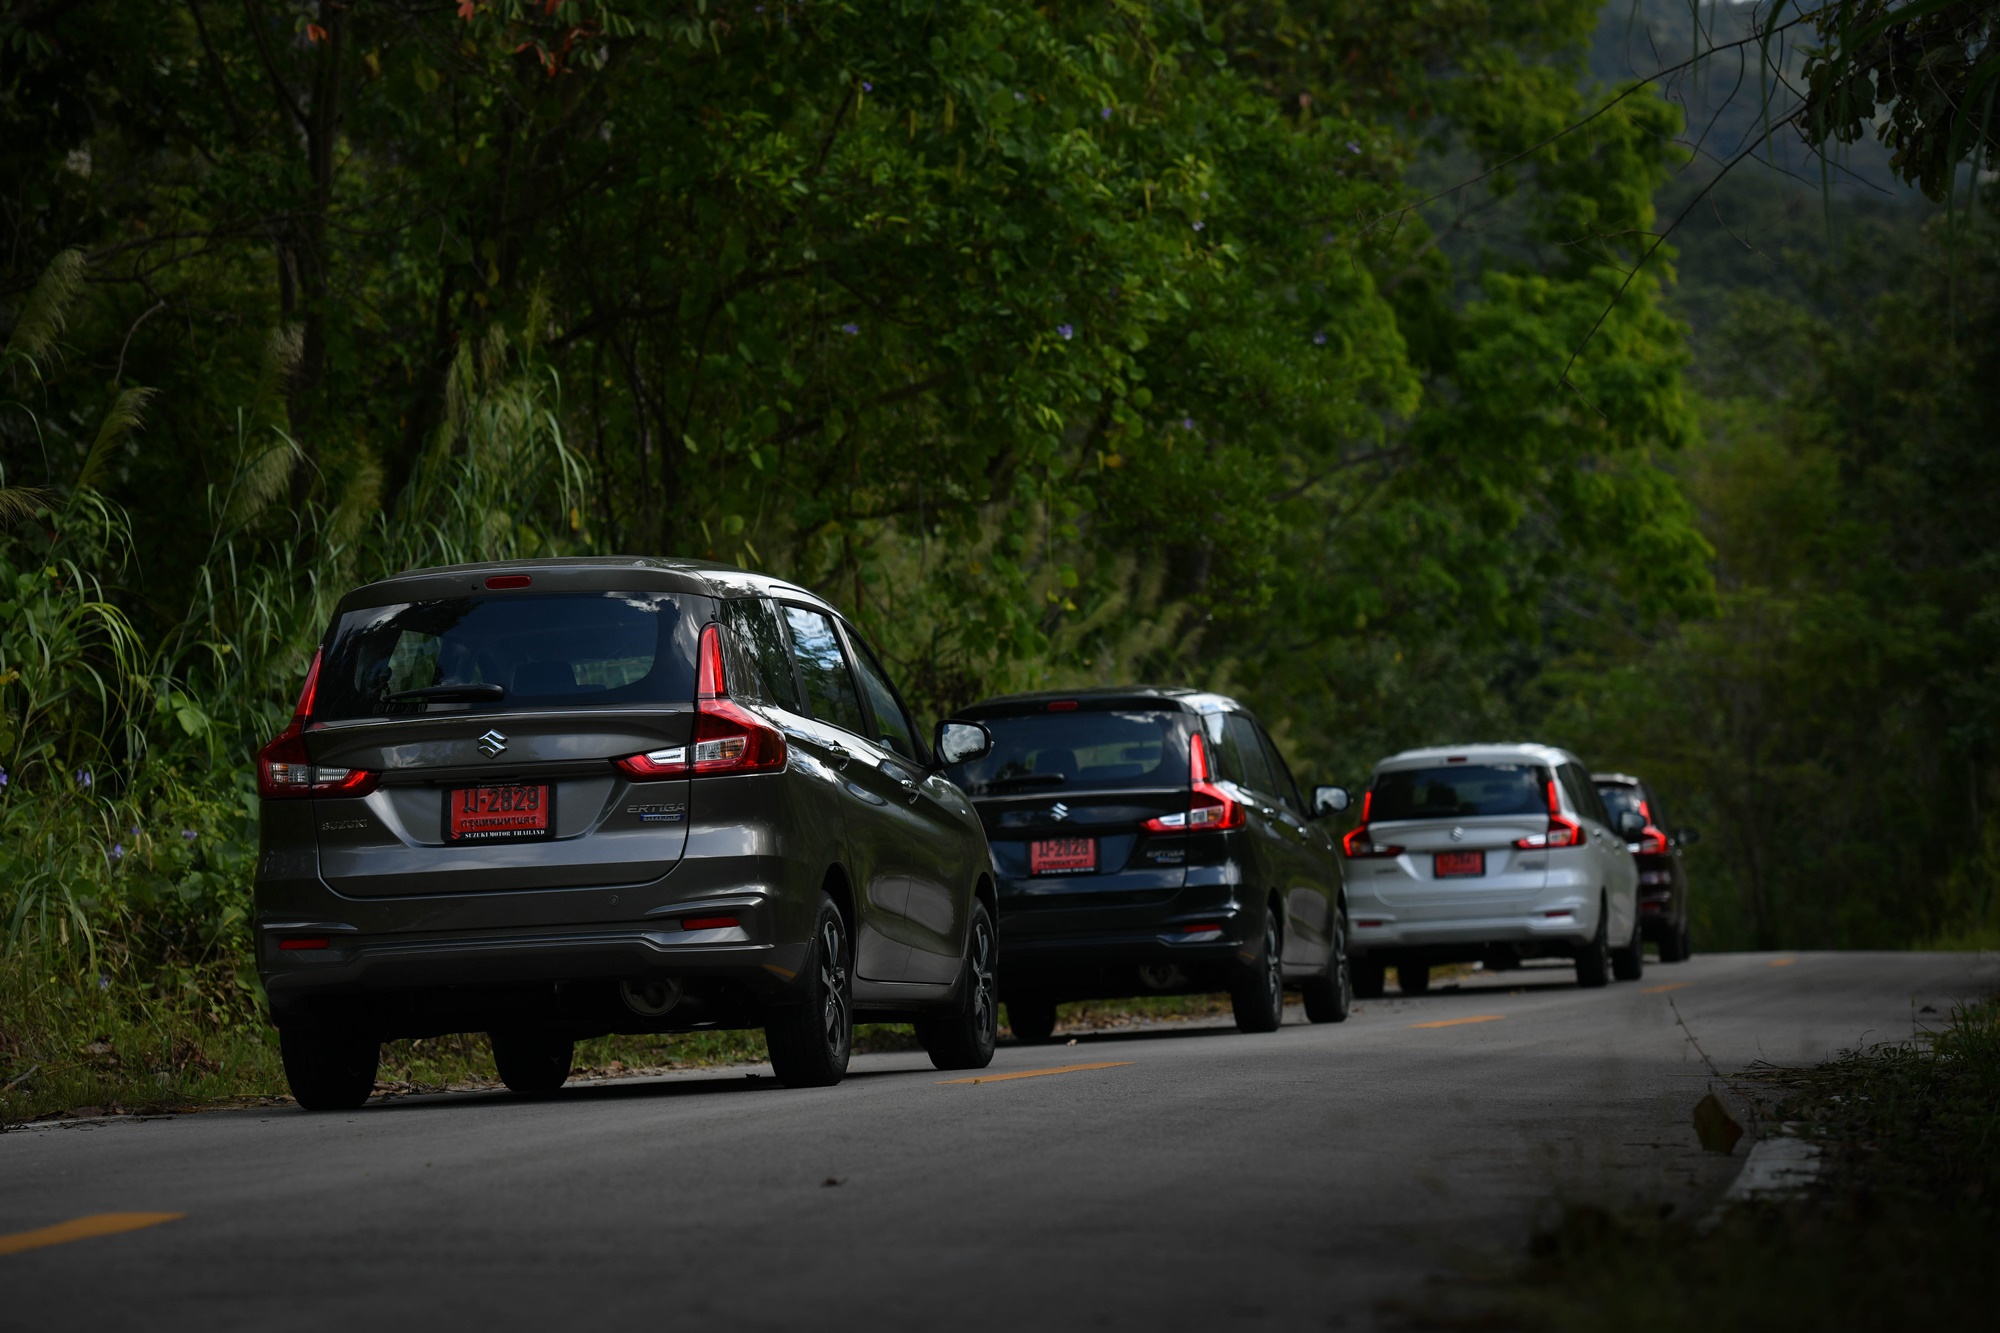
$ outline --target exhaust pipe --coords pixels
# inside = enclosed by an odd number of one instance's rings
[[[639,1016],[650,1018],[660,1018],[672,1011],[679,1003],[685,992],[684,984],[678,979],[666,978],[637,983],[627,980],[620,983],[620,995],[626,1007]]]

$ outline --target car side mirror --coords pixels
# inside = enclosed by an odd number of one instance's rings
[[[1312,795],[1312,812],[1314,819],[1345,811],[1351,805],[1351,799],[1347,789],[1339,786],[1326,785],[1314,787]]]
[[[1700,841],[1700,833],[1698,829],[1691,827],[1685,827],[1675,831],[1674,840],[1677,844],[1691,845]]]
[[[1636,839],[1642,834],[1647,825],[1645,817],[1637,811],[1625,810],[1617,815],[1617,825],[1620,835],[1628,841]]]
[[[936,765],[941,767],[963,763],[984,757],[991,752],[994,742],[990,731],[982,723],[944,719],[937,725],[933,747]]]

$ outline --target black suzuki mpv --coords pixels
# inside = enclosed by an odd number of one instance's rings
[[[987,831],[999,888],[1000,935],[1007,966],[1002,992],[1016,1038],[1031,1042],[1049,1039],[1060,1001],[1227,990],[1241,1030],[1268,1033],[1282,1022],[1285,987],[1302,990],[1309,1019],[1321,1023],[1345,1020],[1351,1002],[1341,864],[1334,841],[1316,817],[1346,807],[1344,790],[1318,787],[1308,808],[1275,746],[1250,714],[1229,698],[1186,690],[1137,687],[997,697],[955,715],[984,723],[994,738],[991,753],[946,771],[972,797]]]
[[[382,1039],[486,1030],[503,1081],[516,1091],[551,1092],[567,1079],[575,1040],[603,1034],[763,1026],[777,1075],[789,1085],[830,1085],[846,1072],[853,1021],[911,1022],[940,1068],[980,1068],[990,1061],[997,1032],[995,889],[979,819],[936,762],[873,652],[831,606],[796,586],[703,562],[601,557],[418,570],[350,592],[337,607],[291,724],[260,753],[261,847],[255,889],[256,951],[294,1096],[308,1110],[356,1107],[370,1095]],[[935,735],[942,758],[977,759],[991,742],[976,724],[951,722]]]

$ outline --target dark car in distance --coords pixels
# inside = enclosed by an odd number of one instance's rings
[[[258,755],[262,834],[253,915],[257,957],[294,1096],[308,1110],[356,1107],[369,1096],[383,1039],[484,1030],[503,1081],[517,1092],[553,1092],[568,1076],[575,1040],[606,1034],[764,1027],[777,1076],[789,1085],[831,1085],[846,1073],[854,1021],[912,1022],[939,1068],[982,1068],[997,1038],[997,894],[979,817],[940,767],[984,755],[990,740],[976,724],[941,723],[934,757],[873,651],[831,605],[795,585],[704,562],[607,556],[414,570],[348,593],[337,606],[290,725]]]
[[[1614,818],[1625,812],[1636,813],[1645,825],[1628,844],[1638,866],[1641,928],[1645,939],[1657,946],[1662,963],[1679,963],[1692,956],[1690,896],[1682,848],[1699,840],[1699,831],[1690,827],[1670,830],[1668,818],[1656,791],[1640,778],[1618,773],[1593,774],[1593,782]]]
[[[1000,935],[1007,967],[1001,989],[1016,1038],[1030,1042],[1049,1039],[1060,1002],[1085,999],[1228,991],[1241,1030],[1267,1033],[1281,1025],[1286,987],[1302,990],[1308,1015],[1315,1023],[1345,1020],[1351,1003],[1341,865],[1334,840],[1315,816],[1346,807],[1345,791],[1320,787],[1308,807],[1276,748],[1251,714],[1230,698],[1188,690],[1135,687],[1018,695],[987,700],[956,715],[983,723],[994,739],[991,753],[946,770],[972,799],[986,828],[998,888]]]

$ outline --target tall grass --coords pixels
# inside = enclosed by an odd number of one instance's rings
[[[395,513],[381,509],[381,470],[369,453],[350,456],[339,480],[316,476],[285,420],[282,389],[298,344],[288,332],[273,336],[262,386],[228,426],[229,476],[200,497],[209,538],[185,608],[161,628],[139,631],[122,588],[132,543],[126,516],[97,489],[111,456],[146,413],[175,407],[131,389],[114,396],[77,475],[42,477],[34,487],[0,476],[0,546],[0,1117],[73,1098],[93,1081],[137,1094],[203,1088],[270,1087],[275,1067],[260,1051],[258,999],[246,928],[257,840],[253,753],[281,724],[335,601],[354,585],[413,566],[563,553],[579,546],[574,518],[587,475],[559,428],[557,385],[534,366],[532,344],[516,346],[498,329],[453,365],[444,414]],[[65,258],[38,287],[0,360],[11,384],[32,386],[56,370],[51,352],[81,271]],[[0,408],[31,414],[33,405],[16,399]]]

